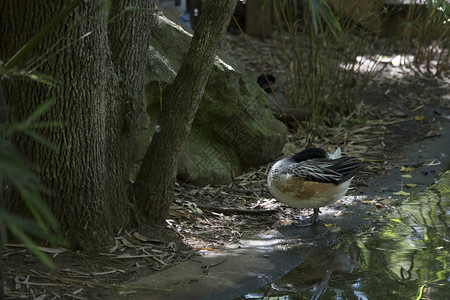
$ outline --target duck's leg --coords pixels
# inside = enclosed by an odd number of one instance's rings
[[[318,220],[318,216],[320,212],[319,207],[315,208],[314,209],[313,216],[311,218],[311,224],[315,224]]]
[[[319,216],[318,216],[320,212],[319,208],[317,207],[318,208],[314,208],[314,212],[312,217],[310,218],[310,222],[305,224],[297,223],[292,224],[295,225],[297,227],[307,227],[315,225],[319,220]]]

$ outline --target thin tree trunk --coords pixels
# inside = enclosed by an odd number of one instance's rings
[[[4,96],[2,83],[0,78],[0,126],[4,126],[6,129],[9,125],[9,118],[8,107]],[[4,232],[3,228],[4,224],[0,223],[0,299],[4,299],[3,276],[3,271],[4,267],[3,260],[3,247],[4,241],[3,232]],[[4,182],[2,177],[0,177],[0,210],[4,210],[4,205],[8,202],[9,198],[9,189],[6,183]],[[9,142],[4,135],[0,131],[0,143],[5,143],[8,148]]]
[[[176,174],[178,159],[190,130],[192,122],[196,113],[201,99],[220,44],[223,38],[236,4],[238,0],[225,0],[221,1],[207,1],[198,25],[194,34],[189,51],[172,85],[163,99],[163,107],[158,120],[160,131],[154,133],[153,139],[146,153],[141,167],[136,179],[134,191],[137,203],[149,223],[154,224],[162,224],[167,216],[169,207],[173,199],[173,187]]]
[[[112,1],[112,6],[110,10],[110,20],[114,20],[109,26],[109,36],[112,54],[112,60],[119,88],[112,89],[111,102],[108,108],[107,117],[107,152],[107,189],[111,199],[119,198],[124,200],[129,198],[129,179],[131,155],[136,126],[137,111],[146,111],[144,107],[143,92],[147,69],[146,58],[148,54],[151,35],[151,28],[154,18],[155,2],[146,0],[128,0],[124,1]],[[135,218],[128,220],[122,219],[128,215],[123,212],[129,210],[127,201],[122,201],[120,208],[114,209],[113,220],[123,220],[119,224],[135,223]],[[127,13],[123,11],[128,7]]]

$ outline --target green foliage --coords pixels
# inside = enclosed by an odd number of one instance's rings
[[[2,224],[2,236],[5,236],[6,232],[5,233],[4,226],[5,226],[9,229],[12,234],[17,238],[33,253],[45,264],[50,268],[54,268],[54,264],[39,248],[33,241],[30,237],[30,235],[37,236],[49,240],[55,240],[55,237],[47,232],[37,229],[35,222],[13,215],[3,210],[0,210],[0,221]]]
[[[54,266],[51,262],[38,248],[31,240],[30,235],[37,236],[55,242],[59,240],[54,234],[58,229],[58,223],[48,208],[41,195],[49,193],[28,163],[9,142],[11,135],[15,132],[21,132],[29,135],[33,138],[45,145],[53,146],[51,143],[35,132],[35,128],[62,126],[60,122],[38,122],[37,119],[45,113],[55,101],[49,100],[41,105],[31,116],[24,121],[8,127],[0,123],[0,135],[1,139],[0,148],[0,183],[10,185],[17,190],[32,214],[34,221],[28,220],[18,216],[13,215],[6,211],[4,207],[0,207],[0,224],[2,224],[2,237],[6,236],[3,227],[6,226],[14,236],[20,240],[45,263],[49,266]],[[6,187],[2,185],[3,190]]]
[[[447,76],[450,62],[450,41],[448,37],[450,34],[450,4],[445,0],[428,0],[426,6],[426,11],[423,5],[414,4],[408,6],[406,17],[402,24],[402,36],[405,49],[409,52],[409,49],[413,49],[416,67],[416,71],[428,76]]]
[[[298,101],[297,106],[310,109],[309,119],[303,124],[306,130],[308,144],[323,126],[325,117],[333,123],[341,121],[335,120],[336,116],[345,117],[351,116],[355,122],[363,121],[357,114],[355,117],[355,110],[361,101],[361,94],[364,88],[377,73],[376,69],[377,65],[376,59],[371,59],[370,68],[364,68],[364,72],[360,72],[368,59],[361,56],[362,53],[369,53],[370,47],[373,47],[376,34],[371,36],[364,32],[353,18],[359,10],[359,5],[361,1],[339,2],[343,7],[350,6],[352,10],[337,9],[334,14],[325,0],[313,0],[303,1],[303,7],[299,6],[297,1],[285,1],[280,0],[275,1],[274,10],[275,20],[281,31],[280,41],[285,53],[285,60],[288,79],[288,86],[286,90],[289,97]],[[350,121],[345,123],[350,126]]]
[[[364,118],[358,117],[354,117],[356,118],[350,118],[342,120],[341,124],[346,127],[350,127],[354,125],[360,125],[365,124],[367,120]]]
[[[316,34],[318,34],[320,28],[320,33],[324,31],[322,24],[322,20],[327,24],[335,36],[336,34],[334,28],[342,32],[342,29],[338,20],[333,13],[331,9],[325,0],[308,0],[311,12],[311,20]]]
[[[448,273],[449,252],[446,247],[448,236],[445,207],[449,200],[450,193],[446,192],[447,188],[450,183],[450,172],[448,171],[441,178],[439,182],[423,193],[401,200],[396,208],[389,209],[389,215],[379,222],[377,230],[357,237],[360,253],[359,266],[369,274],[370,280],[363,281],[361,285],[369,296],[378,286],[390,286],[391,292],[402,293],[403,299],[441,299],[445,295]],[[372,274],[377,273],[376,279]]]
[[[162,110],[163,106],[163,97],[164,99],[163,95],[164,89],[166,86],[166,84],[159,82],[159,98],[160,110]]]

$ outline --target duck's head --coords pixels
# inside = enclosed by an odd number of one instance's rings
[[[263,74],[259,76],[258,75],[257,82],[263,89],[267,84],[268,86],[268,80],[271,84],[275,83],[276,79],[275,76],[274,76],[270,74],[266,74],[266,75]]]
[[[320,148],[309,148],[295,154],[292,158],[297,162],[305,161],[311,159],[325,159],[330,157],[329,153],[328,153],[324,150]]]

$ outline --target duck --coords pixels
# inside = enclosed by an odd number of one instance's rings
[[[257,78],[257,82],[261,88],[265,91],[269,101],[268,103],[268,107],[272,112],[275,117],[279,120],[283,122],[290,128],[298,129],[299,122],[306,120],[310,114],[309,110],[305,109],[297,108],[293,100],[289,98],[283,89],[279,87],[275,87],[276,77],[271,74],[262,74]]]
[[[315,224],[318,220],[319,212],[320,207],[331,205],[346,194],[353,178],[361,169],[365,167],[364,163],[353,157],[347,156],[342,156],[341,148],[337,148],[335,152],[331,154],[320,148],[308,148],[290,157],[285,158],[278,161],[272,166],[268,174],[267,181],[270,192],[275,199],[292,207],[299,208],[313,208],[314,211],[309,225]]]

